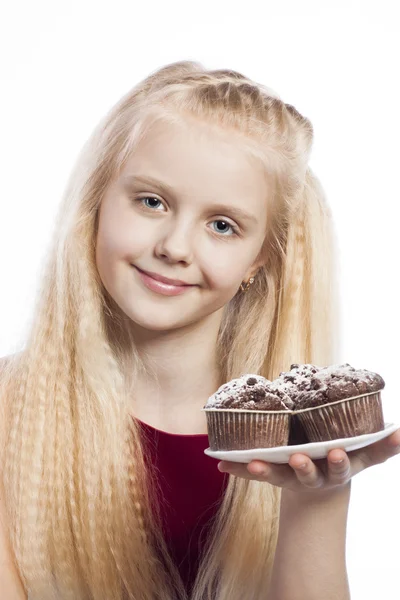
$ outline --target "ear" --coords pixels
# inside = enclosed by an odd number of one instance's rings
[[[259,269],[263,266],[265,261],[264,262],[263,258],[260,251],[260,253],[254,262],[251,266],[246,273],[245,279],[243,280],[248,281],[251,277],[255,277]]]

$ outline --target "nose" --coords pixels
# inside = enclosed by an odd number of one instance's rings
[[[168,223],[163,223],[162,228],[155,250],[157,257],[172,263],[181,262],[189,264],[192,262],[193,256],[193,232],[187,223],[185,224],[171,221]]]

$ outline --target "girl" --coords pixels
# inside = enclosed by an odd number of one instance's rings
[[[259,373],[272,380],[294,362],[312,362],[322,366],[336,362],[336,289],[331,218],[321,187],[308,165],[313,136],[311,122],[265,87],[232,70],[207,71],[198,63],[186,61],[162,67],[129,92],[108,114],[83,149],[67,188],[25,349],[7,358],[2,368],[1,539],[0,581],[6,598],[122,600],[184,599],[207,600],[349,599],[345,562],[345,534],[351,477],[364,468],[383,461],[396,453],[400,430],[381,442],[347,455],[342,449],[332,450],[326,460],[314,461],[295,453],[287,466],[254,461],[248,465],[219,463],[203,454],[208,444],[203,405],[220,384],[244,373]]]

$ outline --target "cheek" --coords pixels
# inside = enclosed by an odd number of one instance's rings
[[[151,246],[151,231],[146,225],[138,219],[132,219],[122,216],[118,219],[114,218],[108,221],[104,220],[104,225],[100,224],[96,244],[96,254],[100,263],[111,263],[117,260],[125,260],[132,263],[135,258],[141,255]]]
[[[208,253],[207,257],[203,257],[204,270],[210,289],[232,291],[239,287],[248,268],[250,260],[248,256],[248,252],[242,246],[240,249],[229,247],[228,243],[224,243],[224,247],[216,249],[214,248],[213,252]]]

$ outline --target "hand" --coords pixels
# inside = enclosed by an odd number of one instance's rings
[[[289,489],[298,492],[308,492],[316,490],[326,490],[345,485],[356,474],[367,468],[386,461],[400,452],[400,428],[386,438],[361,449],[352,451],[348,455],[345,450],[339,448],[330,450],[326,458],[312,461],[307,455],[300,453],[291,454],[288,464],[273,464],[258,460],[254,460],[247,464],[238,463],[227,461],[222,461],[217,465],[220,471],[229,473],[235,476],[258,481],[266,481],[276,486]]]

